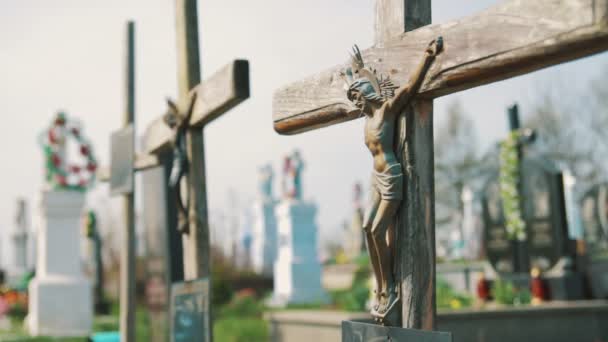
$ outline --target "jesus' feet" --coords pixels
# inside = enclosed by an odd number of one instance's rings
[[[379,309],[378,308],[378,312],[382,314],[386,314],[398,299],[397,293],[393,288],[386,293],[382,293],[384,294],[382,302]]]

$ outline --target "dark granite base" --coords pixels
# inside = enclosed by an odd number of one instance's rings
[[[493,310],[465,310],[450,312],[440,312],[438,316],[437,331],[452,332],[453,342],[524,342],[528,341],[539,342],[608,342],[608,301],[581,301],[579,302],[560,302],[538,307],[500,308]],[[341,322],[347,320],[363,321],[370,318],[366,313],[356,313],[317,311],[285,311],[266,314],[271,326],[272,341],[277,342],[281,341],[298,342],[302,341],[333,342],[341,340]]]

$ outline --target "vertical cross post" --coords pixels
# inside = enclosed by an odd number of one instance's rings
[[[188,193],[190,206],[187,219],[190,233],[183,235],[184,265],[184,277],[186,281],[208,276],[210,272],[210,260],[209,233],[207,209],[205,174],[203,129],[197,125],[188,130],[187,137],[187,153],[190,166],[187,176]],[[176,24],[178,56],[178,83],[180,104],[187,104],[190,97],[190,90],[199,84],[201,80],[199,57],[197,7],[196,0],[176,0]]]
[[[134,207],[134,184],[132,191],[123,195],[125,234],[121,251],[120,276],[120,329],[121,341],[130,342],[135,342],[135,230]],[[135,101],[135,83],[134,32],[134,22],[129,21],[127,25],[126,44],[126,54],[125,73],[126,77],[125,84],[125,103],[123,125],[126,127],[134,123]]]
[[[398,118],[395,139],[395,150],[404,170],[405,180],[403,201],[397,215],[395,228],[397,256],[395,266],[396,280],[401,283],[401,327],[428,330],[434,330],[436,313],[435,300],[435,233],[434,210],[434,152],[433,129],[433,100],[417,99]],[[375,44],[379,46],[401,34],[431,23],[431,0],[376,0]]]
[[[513,266],[513,271],[516,273],[527,273],[529,269],[527,247],[526,241],[512,240]],[[507,109],[510,131],[513,132],[518,131],[521,127],[520,123],[519,108],[516,103]],[[523,147],[522,142],[518,140],[517,149],[517,157],[519,160],[519,168],[518,173],[519,175],[517,185],[517,191],[522,195],[522,173]],[[521,195],[519,206],[523,208],[522,202]]]

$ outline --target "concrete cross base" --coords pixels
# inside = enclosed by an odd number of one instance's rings
[[[82,209],[84,204],[85,194],[79,191],[55,190],[49,190],[42,193],[37,233],[37,252],[36,274],[29,286],[29,313],[27,325],[31,335],[63,336],[86,336],[91,332],[93,313],[92,308],[93,304],[92,287],[90,281],[86,279],[82,273],[80,251]]]
[[[365,323],[352,321],[342,321],[342,342],[384,341],[417,342],[423,341],[428,342],[452,342],[452,333],[432,331],[427,331],[412,329],[408,329],[393,327],[387,327],[379,325]]]
[[[91,332],[93,311],[92,304],[92,287],[89,280],[82,278],[51,277],[42,279],[34,278],[29,285],[29,301],[30,313],[27,318],[27,326],[30,334],[34,336],[86,336]]]

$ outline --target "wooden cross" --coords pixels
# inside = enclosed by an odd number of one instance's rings
[[[178,119],[188,117],[189,121],[184,123],[186,153],[188,169],[185,177],[188,200],[188,212],[181,218],[180,226],[187,225],[187,233],[182,236],[183,244],[184,277],[186,281],[210,276],[210,255],[208,218],[207,211],[203,135],[204,126],[228,111],[249,97],[249,66],[247,60],[235,60],[201,83],[199,57],[197,7],[196,0],[176,0],[176,25],[178,52],[178,71],[179,99],[178,104],[171,104]],[[134,297],[135,251],[133,193],[133,186],[122,191],[125,195],[125,216],[127,231],[123,252],[121,272],[121,341],[135,341],[134,321],[135,314]],[[132,171],[140,171],[163,165],[164,156],[174,147],[175,133],[167,124],[165,115],[155,120],[147,127],[144,137],[144,152],[132,156]],[[133,24],[129,22],[127,52],[127,97],[125,123],[133,132],[134,94],[134,83]],[[113,173],[106,169],[101,169],[98,176],[102,181],[110,179]],[[211,312],[207,306],[204,311]]]
[[[158,165],[158,158],[154,158],[173,147],[175,141],[183,138],[185,151],[187,171],[184,176],[187,200],[186,213],[180,219],[179,226],[186,226],[183,243],[184,279],[191,280],[210,276],[210,246],[206,191],[203,127],[249,97],[249,66],[247,60],[235,60],[201,83],[201,76],[199,60],[197,6],[196,0],[176,0],[176,21],[177,41],[179,101],[172,110],[173,118],[186,121],[179,127],[185,129],[185,135],[180,138],[166,123],[167,116],[158,118],[148,126],[144,137],[145,157],[138,158],[140,167]],[[209,300],[205,300],[205,312],[209,314]]]
[[[228,111],[249,97],[249,69],[247,60],[235,60],[201,83],[199,59],[197,8],[196,0],[176,0],[176,19],[178,54],[178,74],[179,100],[177,105],[180,116],[191,106],[185,142],[189,168],[186,177],[189,204],[187,222],[189,233],[184,235],[184,278],[190,280],[207,276],[209,272],[209,232],[207,211],[203,133],[204,126]],[[149,125],[144,136],[145,156],[157,155],[172,147],[175,140],[175,133],[166,123],[164,117],[160,117]],[[141,157],[142,160],[151,157]]]
[[[362,52],[363,59],[381,74],[388,75],[399,85],[404,85],[417,64],[428,42],[439,36],[444,38],[444,52],[436,58],[414,102],[398,118],[394,145],[404,169],[405,181],[403,200],[396,216],[397,252],[396,279],[400,282],[401,302],[401,321],[396,324],[406,328],[432,330],[435,326],[434,170],[433,141],[433,98],[527,73],[549,66],[603,51],[608,49],[608,0],[543,0],[529,1],[513,0],[505,1],[476,15],[444,24],[431,25],[431,0],[376,0],[375,46]],[[273,109],[274,130],[282,134],[294,134],[358,118],[361,112],[348,100],[340,74],[348,65],[343,64],[280,89],[274,94]]]

